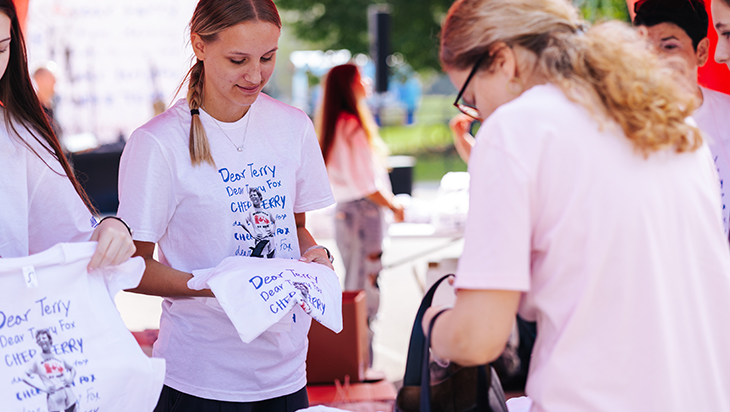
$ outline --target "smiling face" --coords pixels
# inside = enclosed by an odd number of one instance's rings
[[[4,13],[0,12],[0,78],[5,74],[9,61],[10,54],[11,32],[11,21],[9,17]]]
[[[718,41],[714,57],[716,62],[730,66],[730,7],[722,0],[712,0],[711,5],[711,10],[714,26],[715,29],[718,35]]]
[[[197,58],[204,62],[203,103],[202,107],[212,116],[221,121],[230,122],[240,119],[256,99],[270,78],[274,69],[280,29],[274,24],[258,21],[248,21],[228,28],[220,32],[214,41],[206,43],[195,33],[192,37],[192,45]]]
[[[253,206],[257,208],[261,206],[262,197],[261,193],[257,190],[254,189],[249,191],[249,196]]]
[[[39,332],[36,337],[36,341],[44,353],[49,353],[51,348],[52,342],[52,340],[47,332],[43,331],[44,332]]]

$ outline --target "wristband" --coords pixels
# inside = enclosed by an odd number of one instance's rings
[[[100,224],[105,220],[109,219],[113,219],[118,221],[122,223],[126,228],[131,236],[133,236],[133,231],[130,227],[125,221],[118,217],[114,216],[106,216],[99,221],[96,226]]]
[[[334,258],[330,252],[325,246],[319,245],[315,245],[310,247],[302,253],[302,255],[314,249],[323,249],[326,253],[330,263],[334,263]]]

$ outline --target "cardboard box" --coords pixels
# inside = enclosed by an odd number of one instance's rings
[[[340,333],[336,334],[313,320],[309,334],[309,349],[307,359],[307,382],[314,383],[333,384],[336,379],[343,382],[349,377],[349,382],[360,382],[365,380],[365,372],[369,365],[369,354],[367,316],[366,300],[364,291],[344,291],[342,307],[343,315],[343,329]]]

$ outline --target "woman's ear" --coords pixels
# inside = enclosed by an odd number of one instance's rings
[[[205,59],[205,48],[206,44],[198,34],[191,34],[191,44],[195,55],[197,59],[201,61]]]
[[[505,44],[503,43],[500,45],[496,45],[493,54],[494,58],[493,66],[495,70],[503,73],[506,77],[508,79],[514,78],[517,74],[517,67],[516,56],[513,49]]]
[[[696,52],[698,67],[701,67],[705,65],[709,57],[709,53],[710,43],[709,38],[706,37],[698,43]]]

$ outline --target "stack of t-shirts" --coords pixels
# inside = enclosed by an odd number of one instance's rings
[[[161,391],[165,372],[165,360],[148,358],[125,326],[113,302],[113,297],[119,290],[137,287],[146,266],[141,258],[134,258],[119,266],[100,269],[89,273],[86,268],[96,247],[96,242],[71,244],[59,244],[43,252],[26,257],[0,259],[0,405],[3,412],[40,411],[153,411]]]
[[[315,263],[306,263],[289,259],[262,259],[238,256],[225,258],[216,268],[193,271],[194,276],[187,284],[192,289],[198,290],[209,287],[215,295],[220,305],[232,322],[244,343],[249,343],[271,327],[287,322],[290,311],[297,305],[318,322],[337,333],[342,330],[342,293],[338,277],[335,272],[323,265]]]

